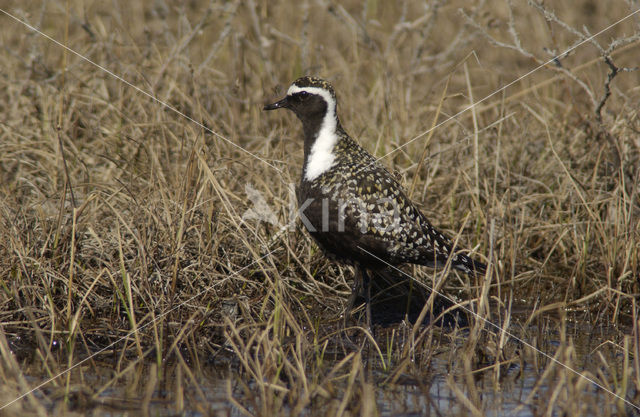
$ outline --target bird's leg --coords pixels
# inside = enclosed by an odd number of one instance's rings
[[[366,269],[361,267],[360,270],[361,275],[362,291],[365,301],[365,316],[367,324],[368,329],[371,329],[372,322],[371,303],[371,280],[368,274]]]
[[[344,320],[344,327],[346,328],[352,315],[352,313],[354,309],[357,297],[358,296],[356,288],[356,284],[354,281],[354,286],[353,286],[351,295],[350,295],[345,313]],[[354,278],[355,281],[358,278]]]
[[[354,282],[352,288],[352,292],[349,298],[345,315],[345,327],[347,327],[347,322],[352,316],[353,312],[356,307],[357,300],[361,296],[362,286],[362,277],[360,265],[356,265],[355,268]]]
[[[346,327],[348,318],[352,317],[354,310],[358,309],[360,301],[364,298],[365,304],[365,309],[367,308],[370,300],[370,291],[366,289],[369,287],[369,278],[364,268],[359,265],[355,265],[355,271],[354,282],[351,295],[350,295],[345,316],[345,327]]]

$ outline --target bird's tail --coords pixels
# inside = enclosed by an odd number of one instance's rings
[[[456,269],[466,273],[467,274],[472,276],[474,275],[481,276],[485,274],[487,269],[486,265],[467,256],[462,254],[456,254],[452,262],[452,266]]]

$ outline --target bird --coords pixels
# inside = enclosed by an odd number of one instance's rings
[[[304,142],[304,159],[300,181],[296,189],[299,216],[309,233],[328,258],[339,263],[352,265],[356,270],[348,309],[353,309],[356,298],[364,298],[367,323],[371,326],[371,277],[384,268],[406,264],[416,264],[435,268],[442,267],[450,260],[451,267],[471,275],[486,273],[486,265],[454,250],[451,240],[433,226],[426,217],[409,198],[399,181],[372,155],[344,130],[338,116],[338,102],[333,86],[326,80],[312,76],[303,76],[292,83],[281,100],[264,106],[264,110],[288,109],[293,112],[302,123]]]

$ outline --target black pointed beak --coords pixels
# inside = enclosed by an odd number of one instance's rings
[[[281,100],[274,103],[265,105],[263,109],[264,110],[273,110],[281,108],[287,108],[289,105],[288,95],[282,99]]]

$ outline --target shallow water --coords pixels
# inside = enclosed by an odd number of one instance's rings
[[[51,383],[40,392],[35,394],[48,411],[54,413],[65,409],[96,416],[135,415],[142,413],[159,416],[185,415],[190,416],[220,415],[229,416],[245,415],[229,399],[229,391],[236,400],[251,412],[256,412],[255,406],[240,385],[245,384],[251,391],[255,386],[231,356],[220,355],[208,363],[201,364],[199,369],[193,369],[193,380],[179,372],[180,367],[169,364],[163,366],[164,378],[152,390],[148,387],[153,367],[150,363],[137,367],[128,375],[121,378],[117,386],[104,387],[113,376],[113,368],[96,358],[92,366],[85,366],[82,372],[83,384],[72,383],[71,394],[65,404],[64,378],[59,378],[57,387]],[[538,363],[530,360],[516,361],[500,368],[500,379],[496,378],[495,368],[475,375],[474,382],[480,398],[480,413],[487,416],[534,416],[546,414],[549,399],[555,396],[578,396],[585,405],[579,414],[597,416],[615,414],[620,411],[611,395],[587,381],[578,382],[579,376],[557,370],[551,377],[541,378],[549,361],[540,356]],[[446,416],[469,415],[469,408],[463,404],[461,393],[469,397],[469,391],[460,369],[451,371],[452,358],[450,352],[444,351],[431,356],[428,366],[418,377],[415,372],[403,374],[394,385],[384,383],[388,376],[378,356],[371,354],[365,359],[371,370],[371,381],[375,388],[376,407],[381,416],[442,415]],[[566,339],[570,339],[575,352],[572,363],[580,372],[589,371],[591,379],[597,377],[597,372],[620,375],[623,357],[619,342],[626,332],[614,329],[593,328],[583,325],[569,324],[566,329]],[[562,344],[560,331],[554,330],[552,324],[532,325],[525,333],[533,339],[542,341],[541,348],[552,356]],[[41,367],[29,366],[23,369],[32,387],[44,380]],[[324,415],[328,410],[319,398],[304,410],[301,415]],[[332,355],[327,353],[327,367],[342,359],[343,354],[337,350]],[[573,382],[563,387],[557,383],[562,378],[573,378]],[[387,330],[377,332],[376,336],[381,346]],[[550,409],[551,415],[562,415],[562,411],[555,406]],[[513,349],[526,349],[516,342],[510,342]],[[631,415],[639,415],[627,405],[625,411]],[[283,415],[292,411],[286,405],[281,409]],[[519,335],[516,323],[510,330]]]

